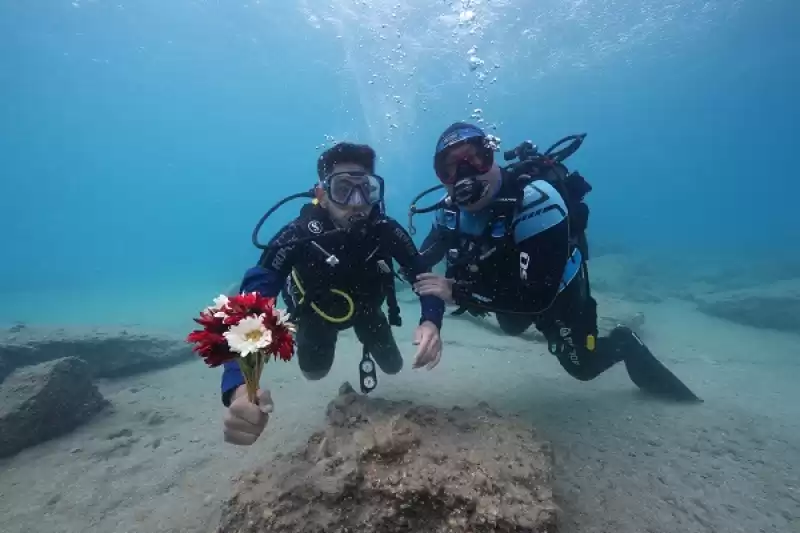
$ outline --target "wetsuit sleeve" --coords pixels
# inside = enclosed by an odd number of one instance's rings
[[[269,243],[278,246],[264,251],[256,266],[247,270],[240,285],[239,292],[257,292],[264,297],[277,297],[294,263],[297,252],[296,247],[289,244],[298,238],[297,226],[293,223],[283,227]],[[244,379],[236,361],[230,361],[223,364],[224,368],[221,382],[222,400],[225,407],[230,404],[232,394],[236,388],[244,383]]]
[[[393,258],[408,275],[413,280],[418,275],[424,272],[430,272],[431,268],[418,250],[411,237],[397,221],[388,217],[381,226],[385,233],[381,236],[389,241],[389,249]],[[421,314],[420,324],[426,321],[432,322],[441,330],[445,307],[444,301],[434,296],[420,296]]]
[[[557,295],[570,250],[568,214],[566,205],[560,194],[547,182],[539,180],[526,186],[521,203],[517,209],[512,224],[513,237],[517,248],[519,283],[504,284],[505,288],[495,287],[490,290],[490,294],[481,294],[479,288],[457,283],[454,289],[455,304],[476,306],[496,311],[531,313],[541,312],[549,306]]]

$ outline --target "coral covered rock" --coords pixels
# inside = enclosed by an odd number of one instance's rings
[[[474,409],[454,408],[450,410],[370,398],[356,394],[347,383],[328,407],[326,430],[314,434],[303,449],[276,458],[257,471],[241,476],[235,495],[225,504],[218,533],[272,532],[277,533],[383,533],[506,532],[557,533],[559,511],[550,489],[552,464],[549,445],[539,439],[533,430],[514,419],[501,416],[484,404]]]

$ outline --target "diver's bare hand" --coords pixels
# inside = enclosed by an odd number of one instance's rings
[[[455,280],[432,273],[422,273],[417,276],[416,281],[413,286],[414,291],[417,295],[422,296],[430,295],[438,297],[448,304],[454,304],[452,289]]]
[[[414,359],[413,368],[419,368],[425,365],[429,371],[437,366],[441,358],[442,350],[442,344],[438,327],[433,323],[429,321],[425,321],[415,330],[414,344],[418,346],[418,349]]]
[[[270,391],[259,389],[257,395],[258,405],[251,403],[248,399],[245,385],[240,385],[234,393],[232,401],[224,416],[224,440],[229,443],[239,445],[252,445],[261,434],[268,423],[269,415],[274,409]]]

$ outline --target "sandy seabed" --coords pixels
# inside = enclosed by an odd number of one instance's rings
[[[579,383],[568,376],[533,333],[517,338],[501,336],[491,320],[446,319],[443,335],[447,344],[441,365],[432,371],[405,369],[397,376],[381,376],[373,395],[444,407],[473,405],[484,400],[500,412],[520,414],[552,442],[556,457],[556,495],[564,511],[563,533],[783,533],[800,532],[800,337],[738,326],[697,313],[690,304],[674,301],[652,304],[633,303],[598,295],[600,315],[613,317],[642,311],[647,317],[642,336],[653,352],[706,401],[698,405],[672,405],[643,396],[634,388],[621,364],[591,383]],[[340,337],[336,362],[330,376],[319,382],[305,382],[294,363],[271,363],[265,370],[264,384],[272,390],[276,410],[263,437],[250,448],[233,447],[222,442],[219,370],[208,369],[199,361],[119,381],[99,382],[99,388],[114,408],[68,436],[36,446],[0,463],[0,522],[4,533],[113,533],[214,532],[223,500],[230,494],[232,476],[270,459],[272,454],[299,446],[323,423],[325,407],[344,380],[356,383],[360,350],[351,333]],[[410,342],[418,307],[403,303],[406,326],[395,331],[409,362],[414,350]]]

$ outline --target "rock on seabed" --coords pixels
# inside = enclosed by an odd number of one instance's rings
[[[244,473],[237,482],[235,493],[224,506],[218,533],[397,533],[477,533],[500,532],[557,533],[560,512],[551,491],[552,457],[549,444],[539,439],[534,430],[513,418],[501,416],[484,404],[472,409],[455,408],[448,410],[371,398],[356,394],[348,383],[343,385],[337,398],[328,405],[326,428],[312,435],[305,447],[279,456],[256,471]]]
[[[172,366],[184,362],[193,362],[199,358],[192,355],[191,346],[181,338],[165,336],[135,329],[109,328],[80,330],[17,326],[0,333],[0,382],[15,369],[26,366],[68,357],[77,357],[89,363],[92,378],[119,378]]]
[[[15,454],[23,449],[65,434],[86,422],[109,405],[92,382],[88,365],[81,359],[70,357],[31,366],[16,370],[0,385],[0,457],[7,457]]]

